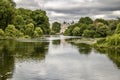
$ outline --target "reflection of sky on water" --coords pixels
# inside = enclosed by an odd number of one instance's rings
[[[38,61],[40,60],[34,60],[30,59],[26,61],[17,61],[17,58],[16,61],[16,68],[14,73],[13,78],[12,80],[119,80],[120,78],[120,70],[117,69],[117,68],[109,58],[103,54],[99,54],[92,50],[89,55],[84,54],[80,54],[79,49],[77,46],[70,44],[64,41],[64,39],[63,39],[60,44],[54,45],[52,40],[48,41],[50,42],[48,46],[48,52],[46,52],[46,56],[44,60]]]

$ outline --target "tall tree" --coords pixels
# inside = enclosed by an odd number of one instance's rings
[[[93,20],[89,17],[82,17],[81,19],[80,17],[79,23],[86,24],[88,25],[93,23]]]
[[[34,22],[35,20],[35,25],[34,23],[35,27],[41,27],[41,29],[42,29],[44,34],[49,34],[50,32],[50,26],[48,17],[46,16],[46,12],[42,10],[36,10],[32,12],[31,16],[33,20]]]
[[[97,19],[96,18],[95,23],[102,23],[106,25],[108,25],[108,22],[106,20],[99,18],[101,19]]]
[[[59,33],[61,29],[61,24],[57,22],[54,22],[52,25],[52,31],[56,32],[54,33]]]
[[[11,24],[14,18],[14,9],[15,9],[13,5],[13,2],[15,6],[15,3],[11,0],[3,0],[1,1],[0,2],[0,28],[4,29],[3,30],[9,25],[7,24]]]

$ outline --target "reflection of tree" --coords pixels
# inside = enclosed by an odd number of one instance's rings
[[[49,43],[45,42],[46,43],[42,42],[19,42],[12,40],[8,40],[2,41],[1,39],[0,44],[1,44],[0,47],[0,80],[5,80],[12,77],[13,72],[14,68],[14,61],[15,63],[14,59],[15,57],[20,60],[32,59],[37,60],[41,60],[45,59],[45,53],[47,52]]]
[[[91,48],[90,45],[83,43],[76,44],[72,43],[72,44],[77,46],[79,49],[80,54],[89,54],[91,52]]]
[[[21,58],[28,59],[40,59],[40,60],[45,58],[45,53],[46,53],[48,49],[47,50],[48,46],[49,43],[45,42],[47,43],[41,42],[43,43],[39,42],[40,43],[36,42],[38,43],[31,42],[27,43],[26,42],[24,43],[18,42],[16,45],[16,49],[15,50],[17,54],[15,55],[19,57],[17,58],[19,58],[23,59]]]
[[[3,46],[3,49],[0,49],[0,80],[7,80],[7,78],[11,78],[13,74],[14,66],[14,61],[13,52],[9,51],[9,49],[5,46]]]
[[[79,50],[81,54],[89,54],[91,52],[91,48],[90,45],[84,43],[80,43],[79,45],[78,43]]]
[[[120,67],[120,50],[115,48],[110,49],[112,48],[97,48],[97,52],[98,51],[102,53],[105,54],[116,64],[119,69]]]
[[[55,40],[51,42],[55,45],[59,45],[60,44],[60,40]]]
[[[32,53],[31,52],[31,56],[34,58],[43,59],[45,58],[45,53],[47,52],[48,48],[48,43],[38,43],[34,45],[34,49]]]

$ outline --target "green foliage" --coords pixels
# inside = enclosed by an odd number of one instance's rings
[[[42,10],[34,10],[36,11],[32,11],[31,17],[35,23],[34,25],[36,26],[40,26],[43,31],[44,34],[49,34],[50,32],[50,27],[48,26],[50,26],[48,17],[46,16],[46,12]]]
[[[73,32],[72,34],[73,29],[79,24],[73,24],[75,25],[71,25],[67,28],[69,29],[65,29],[67,30],[64,32],[64,35],[71,36],[73,36]]]
[[[101,44],[105,43],[106,38],[105,40],[105,38],[100,38],[102,39],[97,40],[97,44]]]
[[[59,33],[61,29],[61,24],[57,22],[54,22],[52,25],[52,31],[56,32],[54,33]]]
[[[114,45],[115,46],[120,45],[120,35],[119,34],[115,34],[112,36],[108,36],[106,39],[107,46],[108,45]]]
[[[96,32],[100,34],[102,36],[100,37],[105,37],[110,34],[110,30],[108,26],[103,24],[104,23],[98,23],[96,27]]]
[[[102,36],[100,34],[96,32],[94,35],[94,38],[100,38]]]
[[[52,35],[55,35],[56,34],[52,29],[50,34]]]
[[[115,35],[109,36],[108,37],[98,40],[96,44],[98,48],[99,47],[116,47],[120,46],[120,34],[113,34]]]
[[[0,38],[5,36],[3,35],[5,34],[3,30],[1,28],[0,30]]]
[[[64,35],[75,36],[82,36],[82,35],[84,31],[85,30],[91,28],[89,27],[93,27],[92,23],[93,23],[92,19],[88,17],[84,17],[80,18],[79,22],[75,24],[69,26],[67,30],[65,31]]]
[[[25,34],[31,36],[33,36],[34,32],[34,25],[35,24],[31,23],[26,25]]]
[[[73,25],[71,25],[69,26],[67,30],[66,30],[64,34],[66,35],[73,36],[73,35],[76,36],[82,36],[82,35],[84,31],[85,30],[89,27],[88,26],[87,24],[77,23]],[[77,29],[78,29],[78,30],[77,31]]]
[[[5,33],[6,37],[13,37],[11,38],[18,37],[22,37],[23,36],[23,32],[22,34],[19,30],[16,29],[14,25],[7,25],[9,26],[5,29]]]
[[[81,19],[80,17],[79,23],[87,24],[88,25],[93,23],[93,20],[89,17],[82,17]]]
[[[79,35],[80,29],[79,27],[75,27],[72,32],[73,36],[79,36],[80,34]]]
[[[16,2],[15,4],[14,0],[8,0],[9,4],[13,7],[16,7]]]
[[[11,24],[13,21],[15,12],[13,11],[15,10],[13,5],[12,0],[4,0],[0,1],[0,28],[2,28],[3,30],[9,25],[7,24]]]
[[[117,26],[116,30],[115,31],[116,34],[120,34],[120,22]]]
[[[68,30],[67,28],[64,34],[64,35],[73,36],[77,36],[90,37],[95,38],[106,37],[114,34],[115,33],[119,34],[120,33],[120,29],[118,28],[120,28],[120,24],[118,24],[119,20],[111,20],[97,19],[94,21],[92,21],[92,19],[88,17],[82,17],[78,22],[78,23],[73,24],[68,27]],[[79,30],[78,28],[76,29],[74,28],[79,27]],[[117,30],[116,28],[117,25]]]
[[[79,25],[80,31],[79,29],[79,34],[81,37],[84,31],[85,30],[89,27],[87,26],[89,25],[85,24],[80,23]]]
[[[16,5],[14,1],[12,0],[1,0],[0,3],[0,29],[5,30],[5,32],[6,36],[11,37],[15,37],[24,36],[24,34],[29,36],[31,37],[35,37],[33,36],[37,37],[42,35],[43,34],[49,34],[50,32],[50,27],[49,20],[47,16],[45,11],[41,10],[32,10],[21,8],[16,9],[15,7]],[[35,28],[35,32],[34,30]],[[10,24],[12,25],[9,25]]]
[[[95,23],[102,23],[106,25],[108,25],[108,22],[106,20],[102,19],[97,19],[96,18]]]
[[[14,24],[16,27],[16,28],[20,30],[24,28],[25,24],[25,22],[22,16],[21,15],[17,15],[16,17],[15,15]]]
[[[42,29],[40,27],[36,27],[34,33],[34,37],[41,37],[43,33]]]
[[[93,30],[84,30],[83,34],[81,35],[84,37],[90,38],[94,38],[95,31]]]
[[[25,25],[29,24],[29,23],[35,23],[31,17],[32,11],[28,9],[20,8],[19,9],[16,9],[15,13],[16,12],[16,16],[20,17],[19,16],[23,18]],[[20,15],[18,16],[18,15]]]
[[[18,9],[16,9],[16,16],[14,20],[14,25],[23,32],[24,32],[25,26],[26,25],[32,23],[34,24],[34,27],[40,27],[42,30],[44,34],[49,34],[50,33],[50,29],[49,20],[47,16],[45,11],[41,10],[35,10],[33,11],[28,9],[20,8]]]

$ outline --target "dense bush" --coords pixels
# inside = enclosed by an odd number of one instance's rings
[[[114,34],[114,35],[106,37],[106,38],[99,39],[96,44],[98,47],[115,47],[120,46],[120,34]]]
[[[115,34],[112,36],[108,36],[106,39],[107,46],[108,45],[112,45],[116,46],[120,45],[120,34]]]
[[[116,30],[115,31],[116,34],[120,34],[120,22],[117,26]]]
[[[31,24],[27,24],[25,30],[25,35],[33,36],[34,32],[34,24],[30,23]]]
[[[36,27],[34,33],[34,37],[41,37],[43,35],[43,31],[42,30],[40,27]]]
[[[94,38],[95,37],[94,34],[95,36],[95,31],[93,30],[84,30],[83,34],[81,35],[84,37],[90,38]]]
[[[10,37],[14,38],[15,37],[19,37],[23,36],[23,33],[16,29],[14,25],[8,25],[8,26],[5,30],[5,35],[6,37]]]

